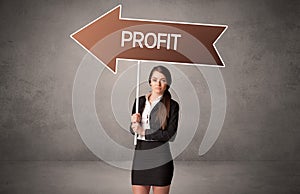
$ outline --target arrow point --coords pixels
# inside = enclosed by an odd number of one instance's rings
[[[118,18],[122,17],[121,16],[121,13],[122,5],[120,4],[118,5],[109,11],[105,14],[103,15],[113,14],[114,13],[118,15],[119,17]]]
[[[115,59],[111,60],[108,64],[107,62],[107,65],[105,65],[112,73],[117,74],[117,62],[118,64],[117,59]]]

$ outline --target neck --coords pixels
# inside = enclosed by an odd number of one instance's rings
[[[152,100],[156,100],[155,99],[162,95],[162,94],[152,92],[150,96],[151,101]]]

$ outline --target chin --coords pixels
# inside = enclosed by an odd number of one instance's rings
[[[160,95],[162,95],[164,92],[161,90],[156,90],[156,93]]]

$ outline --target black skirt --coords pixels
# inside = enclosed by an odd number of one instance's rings
[[[138,140],[135,149],[131,175],[131,179],[132,185],[137,185],[160,186],[165,186],[170,185],[173,177],[174,167],[172,156],[170,151],[169,142],[151,141],[146,141]]]

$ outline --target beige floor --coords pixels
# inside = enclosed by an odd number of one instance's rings
[[[175,173],[171,189],[171,194],[193,194],[197,193],[204,194],[295,194],[300,194],[300,162],[274,162],[270,161],[258,162],[239,162],[217,161],[210,162],[200,161],[189,162],[175,161]],[[130,171],[119,169],[98,161],[53,161],[49,162],[33,161],[11,161],[3,162],[0,162],[0,193],[54,194],[58,193],[67,194],[81,194],[85,193],[110,194],[131,194],[130,175]]]

